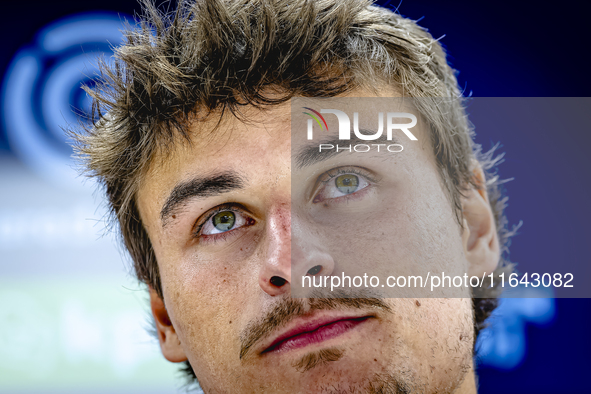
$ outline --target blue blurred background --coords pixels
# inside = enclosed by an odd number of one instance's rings
[[[89,103],[79,84],[94,75],[96,55],[111,53],[109,46],[121,42],[120,25],[141,9],[133,0],[93,0],[50,2],[32,1],[3,3],[2,48],[0,52],[1,97],[0,160],[0,385],[0,392],[39,393],[55,392],[172,393],[181,390],[175,367],[162,359],[157,344],[145,332],[148,311],[145,293],[128,274],[113,236],[104,232],[104,208],[101,193],[94,193],[94,184],[75,176],[61,127],[78,121],[71,108],[87,108]],[[543,267],[544,272],[563,272],[564,267],[581,267],[575,285],[586,286],[591,261],[589,185],[591,135],[589,131],[591,84],[589,73],[588,18],[591,7],[581,2],[568,0],[553,4],[530,1],[503,3],[464,1],[449,2],[407,0],[403,2],[380,2],[421,23],[447,48],[451,65],[459,71],[460,86],[476,100],[469,109],[477,131],[477,141],[487,149],[500,141],[507,158],[500,168],[502,178],[516,178],[506,185],[510,198],[508,216],[512,225],[524,221],[511,247],[511,259],[524,267]],[[591,393],[585,376],[589,368],[591,299],[505,298],[479,343],[478,366],[480,393]],[[516,104],[529,115],[518,125],[509,126],[501,120],[514,115]],[[580,97],[564,101],[559,99],[479,100],[478,97]],[[498,119],[490,119],[493,102]],[[577,118],[577,122],[559,122],[565,118]]]

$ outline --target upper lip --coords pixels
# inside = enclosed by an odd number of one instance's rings
[[[374,317],[372,314],[361,314],[357,315],[351,314],[343,314],[341,313],[337,315],[334,314],[318,316],[317,315],[298,317],[291,321],[286,327],[270,337],[262,347],[261,354],[274,350],[279,344],[292,337],[317,330],[319,328],[343,320],[351,320]]]

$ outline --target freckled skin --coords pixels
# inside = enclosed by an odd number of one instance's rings
[[[329,343],[343,353],[338,360],[321,364],[305,372],[298,371],[293,365],[307,350],[300,350],[279,355],[256,353],[244,361],[240,359],[241,335],[248,325],[265,315],[283,300],[290,297],[289,284],[280,288],[269,283],[273,275],[285,278],[288,283],[317,264],[337,275],[348,256],[377,262],[395,255],[396,261],[453,262],[458,270],[465,270],[468,264],[464,255],[461,232],[440,182],[426,130],[416,130],[420,143],[406,146],[395,179],[384,176],[381,185],[397,190],[396,204],[377,191],[367,197],[371,204],[351,203],[355,226],[333,223],[325,211],[337,208],[327,203],[318,204],[314,209],[325,208],[324,213],[308,214],[291,185],[306,183],[291,172],[290,105],[282,105],[260,113],[251,108],[245,111],[262,123],[246,124],[228,116],[221,122],[218,138],[204,138],[218,119],[193,125],[193,144],[180,146],[169,156],[155,160],[142,185],[138,198],[140,213],[153,245],[160,269],[166,308],[183,352],[195,371],[205,393],[281,393],[366,392],[371,379],[377,376],[389,376],[406,385],[414,393],[475,393],[472,353],[473,334],[471,300],[466,298],[432,299],[385,299],[392,313],[374,310],[375,317]],[[177,183],[190,177],[233,169],[240,171],[246,181],[246,187],[220,196],[191,202],[175,215],[172,226],[162,228],[159,212],[168,194]],[[213,207],[234,201],[247,207],[254,224],[247,226],[222,242],[207,245],[192,237],[194,223]],[[375,228],[376,220],[391,228]],[[381,247],[367,248],[378,240]],[[384,245],[384,233],[392,238]],[[325,224],[314,222],[326,216]],[[334,165],[341,165],[344,158],[339,158]]]

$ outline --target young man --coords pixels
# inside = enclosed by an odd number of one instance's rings
[[[147,3],[143,29],[128,33],[128,43],[116,49],[118,59],[113,67],[104,66],[102,82],[87,90],[95,99],[95,123],[84,133],[77,133],[78,150],[90,173],[102,181],[139,279],[148,285],[152,309],[163,354],[171,362],[186,362],[186,370],[207,393],[392,393],[477,392],[472,354],[476,334],[496,304],[494,298],[471,299],[465,288],[450,298],[416,298],[426,293],[388,293],[386,287],[365,286],[367,293],[346,284],[342,293],[320,290],[306,292],[306,278],[320,279],[376,272],[383,274],[422,274],[443,271],[482,277],[506,267],[501,258],[507,236],[496,181],[484,173],[494,162],[473,143],[456,80],[437,41],[413,22],[364,0],[209,0],[180,4],[174,15],[162,15]],[[350,123],[342,123],[344,113],[350,113]]]

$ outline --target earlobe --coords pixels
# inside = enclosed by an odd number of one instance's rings
[[[464,220],[464,232],[462,237],[465,255],[469,263],[468,274],[471,276],[480,276],[484,273],[490,273],[494,271],[498,264],[500,256],[498,237],[494,216],[486,191],[484,173],[480,165],[478,163],[473,171],[475,184],[482,186],[480,188],[472,187],[464,193],[465,195],[462,199],[462,205]]]
[[[171,321],[162,299],[152,287],[149,287],[150,301],[152,314],[154,318],[157,333],[163,355],[169,362],[180,362],[187,361],[187,358],[183,350],[173,325]]]

